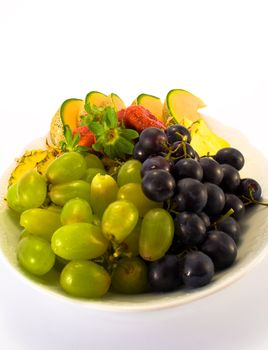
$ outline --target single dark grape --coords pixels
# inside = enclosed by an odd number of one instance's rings
[[[161,156],[153,156],[155,157],[150,157],[145,160],[143,164],[141,169],[141,173],[142,177],[149,171],[159,169],[166,170],[164,171],[170,172],[172,167],[172,161],[170,161]]]
[[[153,154],[161,152],[165,150],[167,146],[167,137],[165,133],[165,132],[160,129],[154,127],[150,127],[145,129],[141,132],[139,139],[139,142],[142,148],[147,152],[151,154]]]
[[[220,184],[220,186],[224,191],[229,193],[233,193],[237,190],[240,183],[240,177],[239,173],[236,168],[228,164],[223,164],[221,165],[223,172],[223,178]]]
[[[178,161],[177,161],[174,167],[173,174],[174,178],[177,180],[188,177],[189,178],[193,178],[198,180],[201,181],[203,176],[203,172],[202,168],[199,163],[199,162],[191,158],[185,158]]]
[[[177,124],[173,125],[172,125],[166,129],[166,133],[168,140],[169,143],[171,144],[177,141],[185,141],[189,143],[191,142],[191,136],[189,130],[185,127],[181,125]]]
[[[140,161],[141,162],[143,162],[148,158],[149,154],[149,153],[145,151],[139,142],[137,142],[134,147],[133,156],[133,158]]]
[[[216,184],[216,185],[220,184],[223,178],[223,171],[221,165],[213,159],[208,157],[202,157],[204,158],[200,158],[200,164],[203,170],[203,181],[204,181]]]
[[[146,173],[142,180],[142,189],[146,196],[150,199],[154,201],[161,202],[170,199],[174,194],[176,184],[174,179],[170,173],[166,171],[161,169],[153,170]]]
[[[220,150],[216,153],[215,158],[220,164],[228,164],[232,166],[238,170],[242,169],[242,168],[244,165],[245,161],[244,157],[240,151],[236,149],[231,147],[227,147]]]
[[[245,213],[245,207],[243,203],[236,195],[232,194],[225,194],[225,206],[223,210],[223,213],[227,213],[231,208],[235,211],[234,212],[232,215],[236,220],[240,220],[244,217]]]
[[[237,192],[238,195],[241,196],[243,201],[254,200],[259,201],[261,197],[262,191],[260,184],[255,180],[250,178],[244,178],[243,180],[242,178],[239,186]]]
[[[216,223],[216,225],[217,229],[224,232],[230,236],[231,236],[237,245],[239,241],[241,234],[241,228],[239,223],[232,217],[228,217],[223,221],[218,222],[220,223]]]
[[[235,261],[237,254],[237,247],[233,239],[227,234],[221,231],[216,230],[208,231],[208,235],[204,243],[200,246],[200,250],[209,256],[212,260],[214,264],[217,269],[222,269],[227,267],[231,265]]]
[[[171,145],[172,157],[176,159],[188,158],[192,158],[195,159],[196,157],[196,153],[195,151],[189,143],[185,142],[177,141]]]
[[[198,215],[203,221],[207,229],[211,224],[211,222],[209,217],[205,212],[202,212],[198,213]]]
[[[191,245],[196,245],[201,243],[205,239],[206,235],[206,227],[204,222],[197,214],[190,212],[184,212],[178,214],[174,220],[175,234],[183,244],[188,246]]]
[[[224,207],[225,203],[225,195],[223,191],[220,187],[215,184],[207,182],[207,183],[203,184],[206,186],[208,197],[206,205],[204,209],[203,209],[209,216],[213,216],[217,215],[221,213]]]
[[[183,281],[186,286],[191,288],[195,288],[203,286],[209,283],[214,275],[214,265],[210,257],[202,252],[198,251],[194,251],[196,252],[191,252],[186,255],[184,262],[183,274],[182,275]]]
[[[176,255],[166,255],[158,261],[153,262],[149,264],[148,273],[148,280],[150,285],[154,291],[161,292],[166,292],[171,291],[178,288],[182,284],[181,271],[180,261]]]
[[[201,212],[205,206],[207,202],[207,191],[206,186],[199,181],[195,179],[185,178],[178,181],[177,186],[177,192],[174,198],[175,205],[178,211],[184,211]]]

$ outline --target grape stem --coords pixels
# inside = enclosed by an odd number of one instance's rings
[[[234,211],[231,207],[227,212],[228,213],[226,213],[222,216],[215,222],[210,226],[215,226],[215,228],[218,226],[216,225],[224,221],[225,220],[234,213]]]

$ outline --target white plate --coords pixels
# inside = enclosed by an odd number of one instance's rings
[[[1,197],[0,206],[0,238],[1,252],[0,256],[10,270],[10,273],[16,273],[23,281],[28,283],[29,288],[35,288],[44,294],[44,299],[47,293],[51,294],[56,298],[60,298],[67,303],[73,303],[78,304],[90,309],[117,311],[147,311],[168,308],[188,303],[216,292],[226,287],[237,280],[262,260],[268,251],[268,209],[262,206],[258,206],[253,209],[250,209],[242,223],[243,231],[243,235],[241,243],[239,247],[237,259],[234,265],[228,269],[216,274],[211,283],[204,287],[190,291],[183,289],[171,293],[161,294],[148,294],[133,296],[117,295],[110,293],[100,300],[88,300],[69,297],[61,290],[57,283],[57,279],[55,273],[51,273],[45,278],[31,277],[26,273],[22,271],[18,265],[16,257],[16,247],[18,240],[20,229],[18,222],[18,216],[8,209],[3,199],[6,191],[7,181],[11,170],[14,166],[14,163],[5,173],[0,182],[1,188],[0,193]],[[268,183],[265,176],[268,172],[268,161],[259,151],[255,149],[239,131],[227,127],[212,119],[204,117],[214,131],[229,141],[231,145],[241,150],[245,157],[246,161],[245,167],[241,170],[241,177],[251,177],[259,181],[262,187],[264,196],[268,194]],[[34,141],[26,149],[33,149],[40,148],[44,143],[45,138]]]

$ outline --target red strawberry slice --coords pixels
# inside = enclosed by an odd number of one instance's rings
[[[74,135],[78,133],[80,134],[80,139],[78,143],[78,145],[87,147],[91,147],[96,141],[96,137],[94,133],[92,131],[91,132],[87,126],[79,126],[73,130],[73,135]]]

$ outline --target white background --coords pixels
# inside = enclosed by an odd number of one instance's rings
[[[203,99],[208,106],[206,113],[240,130],[265,153],[268,145],[266,125],[268,93],[268,55],[267,48],[268,18],[267,1],[180,1],[144,1],[94,0],[58,1],[0,0],[0,171],[2,172],[15,157],[19,156],[24,146],[32,140],[47,133],[51,118],[64,99],[72,97],[83,98],[89,90],[118,93],[128,104],[140,93],[144,92],[163,97],[171,88],[182,88],[190,91]],[[8,270],[6,266],[0,265],[0,347],[5,350],[118,349],[229,349],[256,350],[268,348],[268,258],[250,273],[238,282],[217,294],[203,300],[166,312],[132,316],[97,313],[56,302],[51,296],[46,298],[40,292],[32,290]]]

